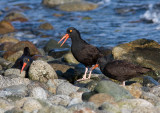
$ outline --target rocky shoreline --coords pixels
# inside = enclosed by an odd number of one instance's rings
[[[145,67],[150,68],[155,72],[149,73],[144,76],[134,78],[126,82],[127,86],[121,87],[119,82],[110,79],[105,76],[97,69],[93,71],[92,79],[78,82],[76,80],[82,77],[85,67],[77,61],[74,58],[68,45],[64,45],[63,48],[58,45],[56,40],[51,39],[46,43],[40,44],[40,46],[36,45],[29,41],[23,41],[16,39],[13,33],[19,31],[12,26],[12,21],[27,22],[28,18],[19,11],[14,11],[12,12],[8,11],[8,13],[0,23],[0,113],[160,113],[160,66],[159,62],[160,54],[160,44],[153,40],[144,39],[140,39],[127,43],[121,44],[111,49],[105,48],[99,48],[103,53],[111,59],[127,60],[131,62]],[[71,11],[69,7],[71,3],[75,8],[80,1],[80,6],[85,6],[83,8],[71,10],[74,11],[84,11],[93,10],[99,6],[89,2],[78,0],[70,3],[66,0],[59,2],[57,0],[53,0],[53,4],[48,2],[51,0],[43,0],[42,3],[48,7],[55,7],[59,10]],[[25,79],[25,70],[21,74],[19,69],[11,68],[16,60],[23,54],[24,47],[29,47],[31,51],[31,55],[34,56],[34,60],[29,69],[29,77]],[[43,30],[53,30],[54,28],[50,23],[44,23],[37,28]],[[49,37],[45,34],[39,32],[37,33],[43,38]],[[22,6],[22,9],[25,10],[30,8]],[[55,14],[55,16],[64,16]]]

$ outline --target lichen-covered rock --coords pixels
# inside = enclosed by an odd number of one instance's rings
[[[11,12],[4,17],[4,20],[9,21],[16,21],[25,22],[29,20],[23,15],[25,14],[21,14],[23,13],[16,11],[18,12],[15,11],[13,12]]]
[[[36,87],[32,89],[29,95],[29,96],[39,99],[47,99],[47,94],[43,88],[39,87]]]
[[[75,86],[68,82],[65,82],[61,84],[57,87],[56,94],[65,95],[69,95],[69,94],[77,91],[78,89],[79,88]]]
[[[52,30],[53,28],[53,26],[49,23],[44,23],[40,25],[39,28],[45,30]]]
[[[33,112],[34,110],[38,110],[42,108],[42,106],[37,100],[33,99],[29,99],[25,102],[24,103],[24,104],[22,108],[24,108],[22,109],[28,112]]]
[[[0,98],[0,109],[3,109],[5,111],[12,109],[14,106],[13,102],[11,101],[9,101],[5,99]]]
[[[56,95],[54,96],[50,96],[52,97],[48,98],[49,102],[50,100],[52,104],[58,105],[67,106],[71,100],[71,98],[69,96],[65,95]]]
[[[18,77],[11,78],[7,77],[4,77],[0,75],[0,89],[3,88],[4,88],[15,85],[22,85],[20,84],[28,85],[30,82],[30,80],[26,78]]]
[[[47,6],[52,7],[62,4],[71,2],[82,1],[80,0],[57,0],[59,1],[55,0],[43,0],[42,3],[43,4]]]
[[[10,22],[5,21],[1,21],[0,24],[0,34],[11,33],[9,32],[14,32],[15,29]]]
[[[64,11],[87,11],[95,9],[99,6],[98,5],[90,2],[82,1],[84,2],[80,1],[82,2],[75,2],[62,4],[57,8]]]
[[[22,72],[18,69],[11,68],[6,70],[5,70],[4,74],[5,76],[12,75],[16,75],[23,78],[25,77],[25,71],[22,71]]]
[[[46,82],[50,79],[57,79],[57,75],[53,68],[46,62],[40,60],[36,60],[35,62],[34,60],[30,67],[29,72],[29,78],[33,80],[36,80],[42,82]]]

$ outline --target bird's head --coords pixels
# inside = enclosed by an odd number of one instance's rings
[[[61,39],[58,43],[59,43],[63,40],[64,40],[62,44],[61,45],[61,46],[66,42],[68,38],[72,38],[74,35],[75,34],[79,34],[80,35],[79,31],[73,27],[69,27],[66,31],[66,33]]]
[[[21,74],[22,72],[22,71],[28,68],[32,62],[32,59],[28,57],[24,57],[23,60],[23,65],[21,69]]]

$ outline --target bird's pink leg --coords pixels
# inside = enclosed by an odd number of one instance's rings
[[[90,70],[88,78],[89,80],[91,78],[91,74],[93,70],[93,66]]]
[[[125,87],[125,81],[123,81],[122,84],[123,87]]]
[[[87,77],[86,79],[87,71],[88,73],[88,68],[86,66],[85,71],[85,72],[82,78],[77,80],[78,81],[80,81],[88,79]]]

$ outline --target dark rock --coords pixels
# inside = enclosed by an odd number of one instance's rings
[[[54,29],[52,25],[49,23],[44,23],[40,25],[39,28],[45,30],[50,30]]]
[[[60,46],[57,41],[56,41],[52,39],[51,40],[50,39],[44,47],[44,51],[47,52],[48,52],[53,49],[59,48],[68,48],[70,47],[66,44],[65,44],[61,47]]]
[[[69,48],[59,48],[57,49],[53,49],[48,52],[48,55],[53,57],[54,58],[59,58],[63,56],[64,55],[69,52]]]

